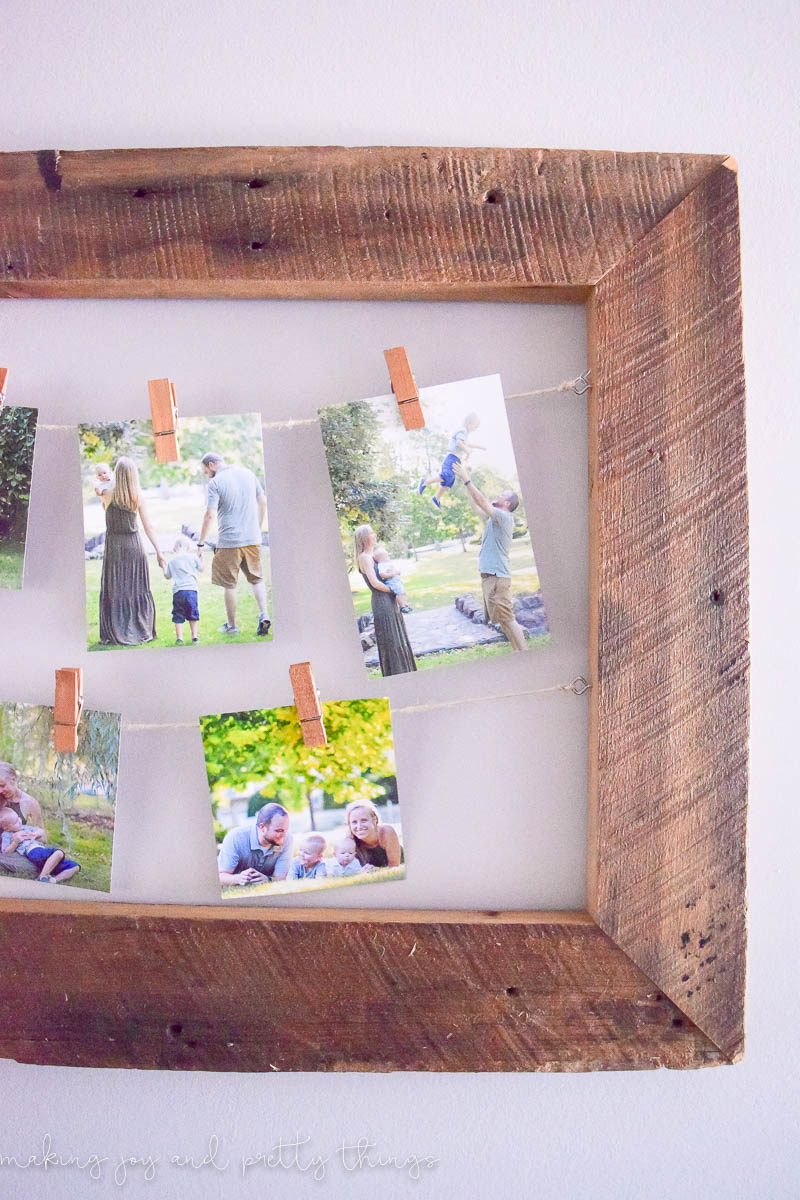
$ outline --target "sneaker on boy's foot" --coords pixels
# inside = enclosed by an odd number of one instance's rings
[[[441,510],[441,503],[438,498],[435,496],[431,498],[433,504],[437,509]]]
[[[230,635],[235,635],[239,633],[239,628],[235,626],[231,626],[226,622],[219,627],[218,631]]]
[[[260,616],[257,631],[257,636],[262,637],[267,636],[271,625],[271,620],[266,616]]]
[[[426,482],[424,476],[420,480],[418,488],[418,492],[421,496],[424,492],[426,487]]]
[[[184,645],[185,643],[183,638],[178,637],[177,639],[176,637],[176,645]]]
[[[192,636],[192,643],[195,644],[199,642],[199,638],[198,636],[194,636],[193,638]]]
[[[37,877],[37,881],[51,883],[55,883],[54,877],[41,875]]]

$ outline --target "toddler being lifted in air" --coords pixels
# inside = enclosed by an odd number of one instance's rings
[[[431,498],[434,505],[441,510],[441,501],[448,490],[452,488],[455,481],[453,465],[465,463],[469,458],[471,449],[486,450],[485,446],[469,441],[469,435],[480,426],[480,419],[477,413],[471,412],[465,417],[464,424],[452,434],[448,446],[448,450],[438,474],[429,478],[421,477],[418,490],[421,496],[429,485],[439,483],[437,494]]]

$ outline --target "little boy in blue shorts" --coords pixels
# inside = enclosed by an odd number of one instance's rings
[[[197,589],[198,585],[198,574],[202,569],[202,565],[193,542],[184,536],[178,536],[173,547],[173,556],[163,569],[165,578],[173,580],[173,603],[172,620],[175,630],[176,644],[184,645],[183,626],[188,621],[193,644],[199,641],[198,632],[199,614]]]
[[[464,425],[452,434],[448,446],[448,450],[438,474],[427,479],[423,476],[420,480],[418,491],[422,496],[427,486],[436,483],[440,485],[436,495],[431,498],[437,509],[441,509],[441,501],[447,491],[453,487],[455,480],[453,465],[467,462],[471,449],[485,450],[484,446],[469,441],[469,436],[480,424],[478,413],[472,412],[465,417]]]
[[[67,858],[63,849],[44,845],[47,831],[35,826],[25,825],[14,810],[4,807],[0,812],[0,850],[4,853],[16,852],[30,860],[38,869],[37,881],[52,883],[63,883],[82,869],[79,864]]]

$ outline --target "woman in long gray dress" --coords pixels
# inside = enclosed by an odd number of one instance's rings
[[[164,562],[141,495],[137,468],[132,459],[120,456],[115,465],[114,486],[101,497],[105,509],[106,529],[99,604],[100,640],[102,644],[127,646],[140,645],[156,638],[155,607],[150,586],[147,558],[139,532],[139,519],[148,539],[154,548],[159,566],[163,567]]]
[[[361,525],[355,530],[354,539],[356,564],[371,593],[371,605],[381,674],[385,676],[416,671],[417,665],[410,643],[403,615],[400,610],[395,593],[380,580],[375,570],[373,552],[377,543],[377,536],[369,525]]]

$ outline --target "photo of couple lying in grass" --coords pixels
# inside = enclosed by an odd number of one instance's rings
[[[389,700],[379,698],[325,703],[322,711],[328,742],[324,747],[305,746],[295,706],[203,717],[200,722],[212,802],[218,868],[222,899],[237,901],[250,896],[268,897],[312,890],[401,879],[405,877],[405,861],[396,778]]]
[[[524,510],[500,378],[494,376],[424,389],[421,396],[425,428],[406,431],[393,395],[320,409],[320,422],[365,666],[372,676],[386,676],[468,661],[489,659],[548,644],[550,634],[526,516]]]
[[[187,646],[254,641],[271,637],[269,547],[260,414],[179,419],[180,463],[162,464],[156,460],[151,422],[134,420],[79,426],[82,462],[88,639],[89,650],[146,646]]]
[[[65,884],[107,892],[111,885],[111,868],[119,747],[120,715],[84,709],[79,726],[77,754],[56,754],[53,748],[53,708],[4,702],[0,706],[0,884],[4,879],[27,880],[50,885]]]

